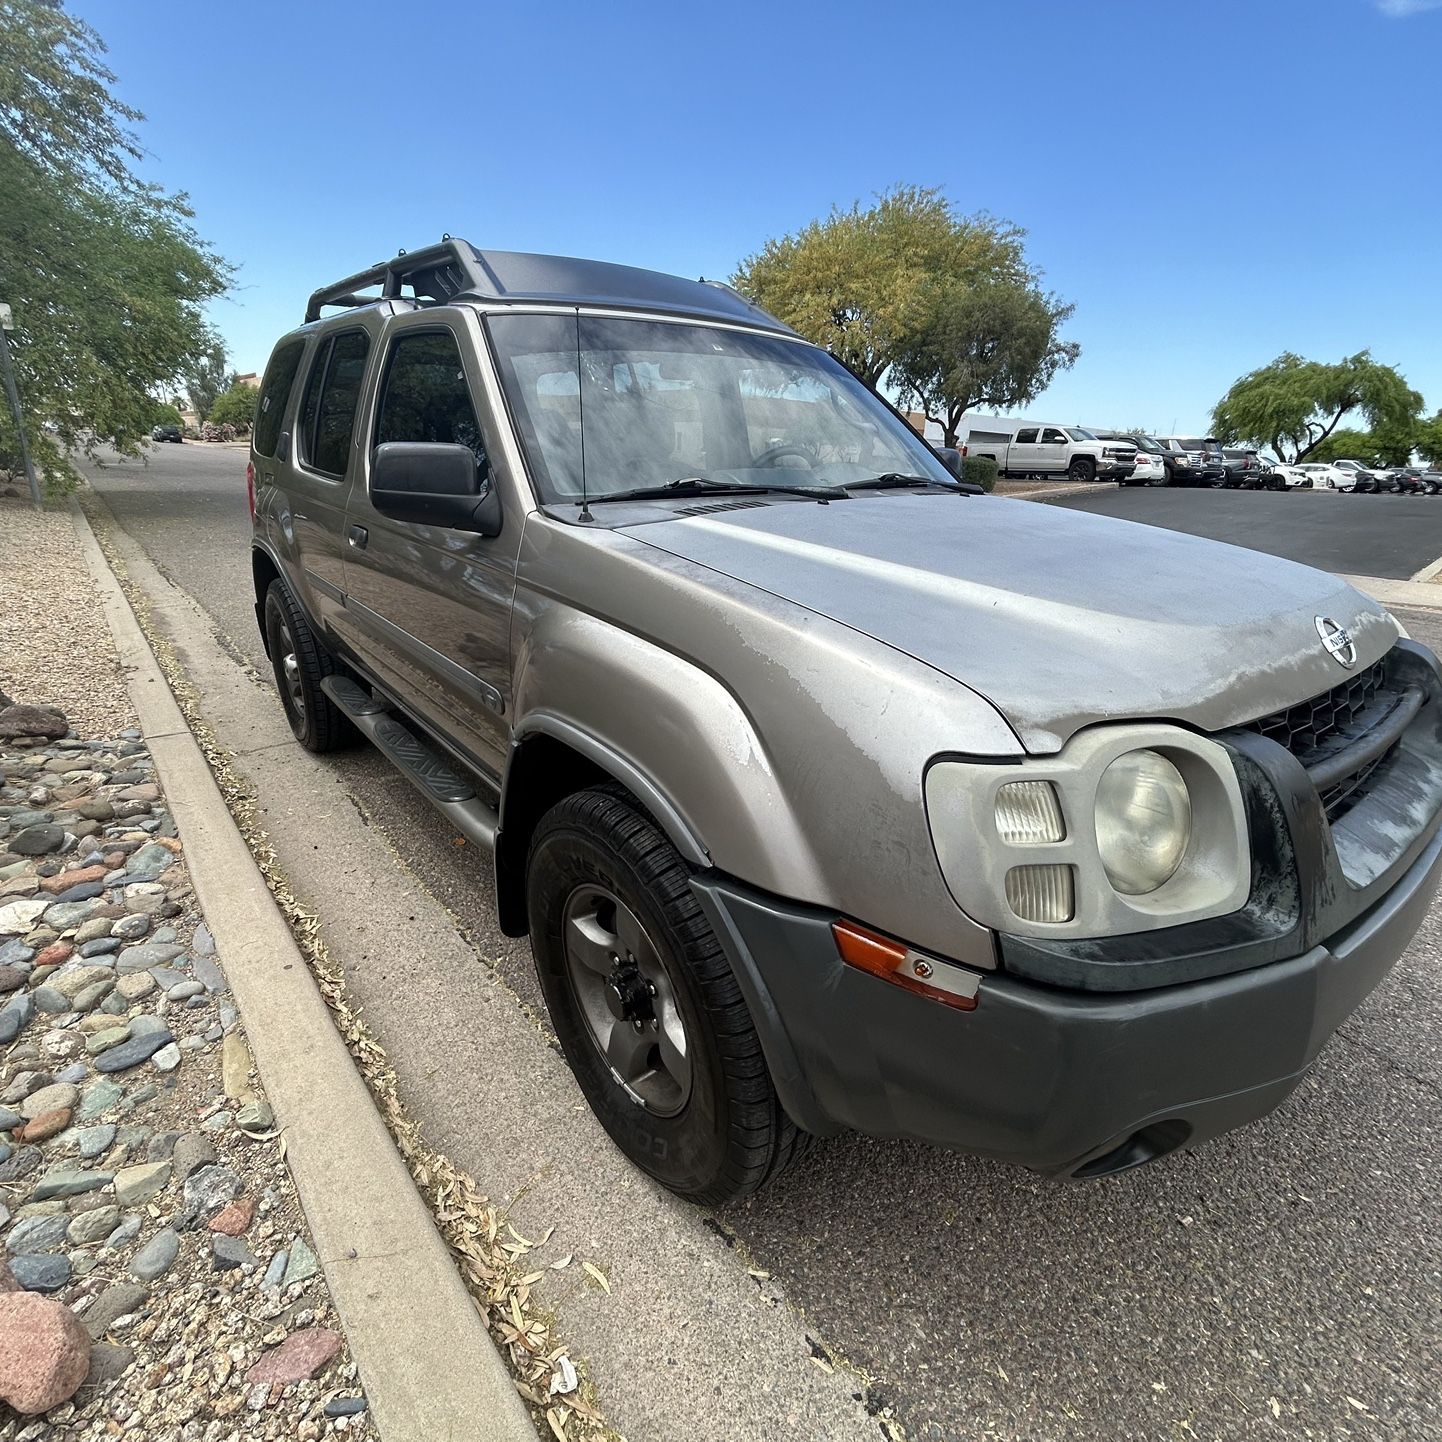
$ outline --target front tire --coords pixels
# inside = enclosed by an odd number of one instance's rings
[[[1092,457],[1078,456],[1073,458],[1069,465],[1067,473],[1069,478],[1074,482],[1085,483],[1093,481],[1095,477],[1096,466]]]
[[[264,613],[267,647],[281,701],[293,733],[304,749],[321,754],[350,743],[356,737],[353,726],[320,687],[323,679],[337,671],[332,658],[315,636],[304,615],[283,582],[277,579],[270,584],[266,594]]]
[[[572,794],[543,817],[532,840],[527,867],[527,895],[532,949],[549,1012],[564,1054],[591,1108],[617,1146],[633,1163],[677,1195],[708,1206],[749,1196],[790,1164],[808,1139],[785,1114],[774,1089],[751,1016],[724,953],[691,891],[689,869],[666,837],[623,789],[609,785]]]

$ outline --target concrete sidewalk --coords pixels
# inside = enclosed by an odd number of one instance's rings
[[[331,1015],[116,579],[77,507],[74,521],[129,680],[129,689],[183,839],[196,893],[222,955],[277,1121],[286,1138],[286,1153],[335,1303],[345,1325],[376,1424],[386,1442],[443,1438],[479,1442],[533,1442],[536,1432],[438,1231],[332,1020]]]

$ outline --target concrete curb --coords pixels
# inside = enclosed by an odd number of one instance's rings
[[[1429,582],[1442,571],[1442,558],[1439,558],[1417,572],[1409,579],[1413,582],[1420,583]]]
[[[266,1091],[286,1138],[286,1155],[378,1429],[386,1442],[536,1442],[536,1432],[422,1198],[331,1020],[328,1009],[235,823],[119,585],[80,509],[72,504],[73,521],[119,652],[130,692],[180,834],[196,895],[218,946]]]
[[[1341,578],[1386,606],[1399,606],[1432,609],[1442,608],[1442,584],[1353,575],[1342,575]]]

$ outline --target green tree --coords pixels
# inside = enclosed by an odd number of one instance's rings
[[[1430,418],[1423,418],[1418,420],[1415,427],[1414,448],[1419,456],[1430,466],[1435,467],[1442,466],[1442,409]]]
[[[1366,350],[1332,364],[1309,361],[1289,352],[1238,380],[1213,409],[1213,433],[1224,443],[1246,441],[1272,451],[1281,461],[1295,463],[1309,458],[1338,428],[1343,418],[1355,413],[1366,419],[1373,432],[1390,432],[1414,422],[1423,401],[1394,368],[1375,362]]]
[[[152,426],[161,425],[168,425],[183,426],[183,420],[180,410],[171,403],[157,403],[153,409],[151,421]]]
[[[1385,424],[1371,431],[1362,431],[1342,428],[1335,431],[1310,451],[1309,460],[1326,461],[1340,459],[1357,459],[1368,465],[1383,466],[1399,466],[1407,464],[1422,440],[1429,423],[1418,417],[1403,424]]]
[[[50,0],[0,0],[0,298],[13,304],[16,329],[11,336],[22,406],[37,461],[55,485],[72,477],[66,451],[107,439],[131,454],[154,423],[155,393],[169,390],[211,343],[200,308],[228,285],[228,268],[194,231],[185,198],[140,181],[130,167],[142,152],[129,126],[143,118],[111,95],[113,76],[103,63],[104,46],[95,31]],[[0,465],[17,450],[12,422],[0,406]]]
[[[844,362],[875,391],[912,342],[935,297],[937,280],[1030,282],[1019,228],[985,215],[959,216],[936,188],[896,186],[864,210],[859,203],[766,244],[760,252],[741,261],[732,282],[745,295]]]
[[[220,395],[233,387],[236,374],[229,368],[224,344],[218,335],[210,333],[208,347],[187,366],[183,378],[190,404],[202,423],[212,418],[212,410]]]
[[[253,425],[258,395],[257,389],[247,384],[234,383],[216,398],[206,418],[217,425],[229,424],[246,431]]]
[[[975,283],[966,278],[943,277],[923,290],[918,325],[902,346],[892,371],[902,404],[915,404],[928,418],[942,425],[945,445],[953,447],[965,411],[983,404],[1006,410],[1034,401],[1059,370],[1069,368],[1080,354],[1079,344],[1059,340],[1057,330],[1073,314],[1074,308],[1043,292],[1034,284],[1013,279]]]

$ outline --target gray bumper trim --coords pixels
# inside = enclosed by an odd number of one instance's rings
[[[828,913],[790,906],[715,877],[697,877],[693,888],[726,947],[757,1025],[781,1100],[799,1126],[825,1135],[848,1128],[879,1136],[900,1136],[1016,1162],[1043,1172],[1069,1174],[1124,1147],[1146,1127],[1190,1145],[1266,1115],[1295,1087],[1331,1035],[1389,971],[1417,929],[1442,875],[1442,840],[1437,835],[1377,905],[1321,947],[1254,970],[1137,993],[1101,994],[1064,991],[994,974],[982,978],[978,1010],[963,1014],[844,966],[836,953]]]

